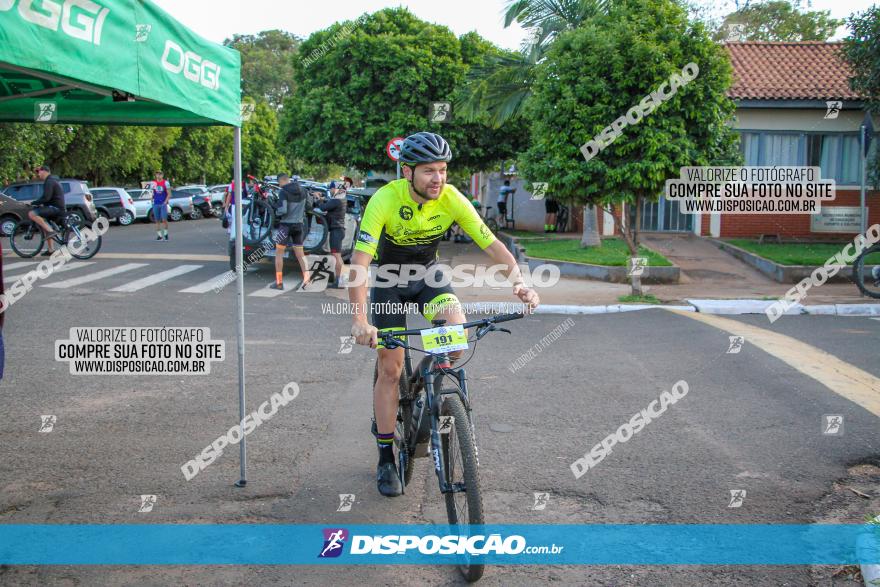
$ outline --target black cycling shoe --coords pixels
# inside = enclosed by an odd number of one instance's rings
[[[383,496],[390,497],[400,496],[402,493],[402,486],[396,466],[392,463],[380,463],[377,468],[377,484],[378,490]]]

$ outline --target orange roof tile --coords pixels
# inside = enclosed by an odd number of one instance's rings
[[[861,97],[849,88],[848,79],[852,71],[841,54],[842,43],[830,43],[815,41],[799,42],[733,42],[724,44],[731,58],[734,71],[734,82],[728,93],[729,98],[741,100],[755,99],[772,100],[857,100]]]

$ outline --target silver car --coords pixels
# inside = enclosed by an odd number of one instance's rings
[[[152,215],[152,191],[145,189],[129,189],[127,191],[132,198],[135,209],[135,215],[136,219],[150,222],[154,222]],[[170,218],[171,207],[167,204],[167,208]]]
[[[169,211],[168,216],[169,220],[176,222],[191,215],[193,211],[192,195],[172,190],[171,198],[169,200],[168,207]],[[145,218],[152,222],[153,220],[151,211],[152,205],[152,190],[146,189],[132,189],[128,191],[132,196],[137,212],[137,218]]]

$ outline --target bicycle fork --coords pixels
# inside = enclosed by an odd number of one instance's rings
[[[443,458],[440,428],[440,399],[434,395],[434,378],[428,378],[426,382],[426,390],[427,404],[425,408],[431,416],[431,447],[435,470],[439,483],[440,490],[442,494],[451,493],[466,492],[465,482],[457,483],[447,481],[447,464]],[[462,390],[466,390],[463,373],[460,371],[456,373]],[[469,413],[469,405],[465,392],[462,397],[465,408]],[[453,429],[445,434],[454,434]],[[447,457],[451,459],[452,455],[448,453]],[[452,444],[448,440],[447,445]]]

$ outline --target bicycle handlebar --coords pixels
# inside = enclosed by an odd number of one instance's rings
[[[461,325],[464,329],[480,326],[488,326],[502,322],[514,320],[523,318],[525,314],[520,311],[515,313],[502,314],[483,319],[465,323]],[[378,338],[386,342],[397,337],[419,335],[423,331],[436,327],[432,326],[428,328],[387,332],[378,334]],[[397,346],[404,346],[402,343]],[[448,325],[451,326],[458,326],[456,325]]]

